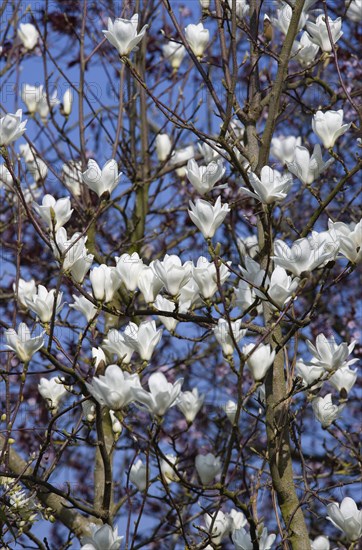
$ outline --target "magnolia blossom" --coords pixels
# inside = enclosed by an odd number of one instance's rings
[[[312,400],[312,406],[315,417],[321,424],[323,428],[327,428],[339,417],[343,410],[345,405],[344,404],[338,406],[332,403],[332,394],[330,393],[323,397],[317,397]]]
[[[334,336],[328,338],[323,334],[319,334],[316,339],[315,347],[308,339],[307,344],[309,350],[313,356],[313,362],[316,366],[323,367],[326,371],[331,372],[341,367],[347,367],[358,361],[357,359],[348,360],[348,356],[352,353],[356,343],[354,340],[350,345],[344,342],[339,345],[336,344]]]
[[[200,290],[195,280],[191,278],[188,283],[181,288],[178,298],[179,312],[181,313],[185,313],[190,310],[194,306],[201,305]]]
[[[25,308],[27,308],[27,305],[25,299],[31,300],[33,296],[37,293],[36,288],[36,284],[34,279],[27,281],[21,278],[19,278],[17,287],[13,282],[13,290],[17,297],[18,302]]]
[[[116,413],[112,410],[110,410],[109,413],[110,418],[112,426],[112,430],[115,435],[115,439],[117,440],[122,431],[122,425],[118,418],[117,419]]]
[[[271,20],[273,26],[278,28],[285,35],[287,35],[290,23],[293,13],[292,7],[284,1],[282,5],[277,11],[276,18],[272,17]],[[298,24],[298,31],[302,29],[305,25],[308,18],[308,16],[303,9]]]
[[[191,200],[189,204],[191,209],[192,210],[188,210],[189,215],[194,224],[195,224],[202,233],[205,238],[212,238],[218,228],[223,222],[225,218],[230,211],[229,205],[227,203],[222,205],[220,196],[219,196],[214,205],[202,199],[196,199],[194,204]]]
[[[63,293],[61,292],[56,293],[56,289],[52,289],[49,291],[42,285],[38,285],[37,294],[34,294],[31,299],[24,298],[29,309],[35,313],[39,318],[42,323],[49,323],[53,316],[54,302],[56,298],[56,302],[54,314],[56,315],[59,313],[63,306],[61,303]]]
[[[258,301],[258,299],[253,288],[249,283],[243,280],[240,280],[237,287],[234,292],[235,296],[235,305],[240,308],[243,312],[251,307],[252,305]]]
[[[286,303],[290,300],[297,290],[300,280],[298,277],[293,278],[287,275],[285,269],[279,266],[276,266],[273,271],[270,278],[267,279],[266,283],[268,295],[279,308],[282,309]],[[257,289],[254,288],[255,294],[263,298],[263,293]]]
[[[346,224],[342,222],[333,222],[329,219],[328,225],[330,231],[335,231],[339,240],[339,252],[354,264],[358,264],[362,262],[362,219],[357,223]]]
[[[126,253],[121,255],[121,257],[115,257],[117,263],[116,268],[119,274],[121,279],[127,290],[133,292],[136,290],[139,276],[143,269],[144,264],[142,260],[136,252],[130,255]]]
[[[67,390],[63,382],[60,378],[56,376],[49,380],[43,377],[38,385],[38,390],[41,395],[47,402],[48,407],[54,415],[56,413],[60,403],[63,400],[67,393]]]
[[[116,18],[114,22],[108,17],[108,30],[103,30],[102,32],[107,39],[117,50],[120,56],[126,56],[133,51],[137,51],[139,42],[143,39],[148,25],[144,25],[141,30],[137,33],[139,15],[135,13],[130,20],[120,18]]]
[[[94,362],[94,366],[95,366],[97,371],[99,365],[102,363],[105,365],[107,364],[107,359],[104,352],[101,348],[92,347],[92,358]]]
[[[218,325],[213,329],[214,334],[218,342],[222,347],[223,354],[226,356],[230,356],[234,353],[235,344],[234,342],[238,343],[246,334],[246,329],[241,329],[240,326],[242,321],[239,319],[235,321],[230,322],[233,337],[231,336],[229,322],[221,317],[218,321]]]
[[[12,176],[5,164],[0,164],[0,189],[4,186],[10,189],[10,191],[13,187],[14,181]]]
[[[173,481],[178,481],[179,477],[177,473],[177,469],[176,465],[178,460],[176,456],[169,454],[165,455],[166,460],[161,458],[160,463],[160,469],[162,477],[165,483],[169,484]]]
[[[321,174],[334,162],[333,158],[325,162],[323,160],[320,144],[315,144],[313,152],[311,156],[307,148],[298,145],[295,149],[293,160],[287,163],[288,170],[292,173],[305,184],[311,184],[318,179]]]
[[[17,30],[17,35],[24,47],[28,50],[32,50],[38,42],[39,37],[39,33],[34,25],[30,23],[21,23]]]
[[[174,384],[169,383],[166,378],[161,372],[153,373],[149,378],[148,383],[150,391],[149,393],[142,388],[136,388],[133,390],[134,398],[138,403],[145,406],[153,415],[162,416],[166,413],[168,409],[176,404],[179,395],[181,391],[181,387],[183,382],[183,378],[179,378]]]
[[[280,161],[284,166],[287,162],[291,162],[294,156],[295,147],[301,145],[301,137],[289,136],[287,137],[281,136],[277,137],[273,137],[271,143],[271,154]]]
[[[311,550],[330,550],[330,544],[328,538],[324,536],[319,536],[314,539],[314,541],[310,540],[311,548]]]
[[[109,524],[103,524],[100,528],[99,525],[91,524],[90,528],[92,535],[91,537],[82,537],[82,546],[80,550],[119,550],[122,541],[124,537],[122,536],[118,536],[118,527],[113,529]]]
[[[205,29],[202,23],[198,23],[197,25],[193,24],[189,24],[185,29],[185,36],[188,43],[193,52],[197,58],[201,59],[208,44],[210,38],[208,29]]]
[[[312,235],[311,237],[298,239],[290,247],[284,242],[280,240],[276,240],[274,244],[274,255],[272,258],[276,264],[284,268],[297,276],[304,272],[311,271],[321,266],[332,259],[335,253],[326,243],[322,241],[318,242]]]
[[[204,520],[206,527],[208,531],[210,530],[212,525],[211,537],[213,545],[218,546],[221,542],[224,537],[229,533],[232,526],[232,520],[229,516],[225,514],[220,510],[213,514],[204,514]]]
[[[202,407],[205,397],[204,395],[199,395],[197,387],[191,391],[181,392],[178,398],[177,402],[177,406],[184,415],[188,423],[191,424]]]
[[[172,143],[170,137],[165,133],[161,134],[156,135],[155,143],[156,151],[158,159],[160,162],[164,162],[169,156],[171,152],[172,148]]]
[[[188,147],[174,151],[171,158],[173,165],[180,165],[176,170],[176,174],[181,178],[185,177],[186,173],[186,169],[185,166],[188,160],[192,159],[194,156],[194,150],[193,145],[188,146]]]
[[[88,162],[88,169],[82,174],[84,183],[100,197],[107,192],[111,194],[116,187],[122,174],[118,172],[118,167],[117,162],[113,159],[107,161],[101,170],[99,166],[94,160],[90,159]]]
[[[332,148],[338,138],[349,130],[351,123],[347,124],[343,124],[343,110],[341,109],[337,111],[330,110],[324,113],[321,111],[317,111],[312,120],[312,128],[314,133],[319,137],[325,148]]]
[[[288,173],[282,176],[277,170],[274,170],[268,166],[264,166],[261,171],[260,178],[258,178],[252,171],[248,174],[250,183],[254,190],[253,192],[244,187],[240,187],[244,192],[265,204],[271,204],[274,202],[278,202],[285,199],[293,183],[292,176]]]
[[[16,140],[24,134],[26,127],[27,120],[22,122],[22,110],[19,108],[15,114],[9,113],[0,119],[0,146],[7,145]]]
[[[57,98],[57,93],[56,89],[50,97],[44,90],[44,85],[37,86],[33,86],[28,84],[24,84],[22,88],[21,96],[30,114],[38,113],[40,116],[42,121],[46,122],[47,118],[52,107],[53,107],[59,103],[59,100]]]
[[[92,254],[88,254],[86,246],[87,237],[83,237],[80,233],[76,233],[70,238],[68,238],[67,233],[64,227],[60,227],[56,232],[55,237],[55,242],[51,242],[53,250],[55,256],[62,265],[62,267],[65,272],[69,271],[76,282],[82,283],[86,274],[89,270],[93,261],[94,256]]]
[[[141,358],[145,361],[151,360],[153,352],[160,340],[162,335],[162,329],[157,330],[155,321],[143,321],[138,327],[136,323],[130,322],[127,326],[124,332],[124,340],[127,346],[131,348],[139,354]]]
[[[215,477],[221,473],[222,467],[221,459],[210,453],[205,455],[198,454],[195,459],[195,466],[200,479],[203,485],[205,485],[212,482]]]
[[[193,158],[187,162],[186,176],[197,191],[202,195],[212,190],[214,186],[223,176],[226,170],[222,160],[212,161],[206,166],[199,166]]]
[[[298,62],[302,67],[306,67],[314,62],[314,61],[319,49],[319,45],[312,42],[308,33],[305,31],[301,36],[300,41],[294,41],[292,49],[292,54]]]
[[[43,181],[46,177],[48,172],[48,168],[46,164],[40,157],[36,155],[34,151],[28,144],[20,145],[19,149],[20,151],[20,155],[24,158],[26,165],[27,169],[30,173],[36,182]]]
[[[129,477],[130,481],[141,491],[144,491],[147,487],[147,466],[143,463],[141,459],[138,459],[132,466],[130,470]]]
[[[225,413],[229,420],[232,424],[234,423],[237,411],[237,404],[232,400],[228,400],[225,406]]]
[[[323,385],[323,381],[326,377],[326,372],[324,368],[315,364],[314,362],[305,363],[302,359],[296,362],[296,374],[302,378],[304,386],[309,386],[311,390],[317,389]]]
[[[163,261],[155,260],[152,264],[152,268],[157,275],[159,279],[163,284],[166,290],[171,296],[175,296],[179,293],[181,288],[188,282],[191,277],[192,263],[188,261],[182,264],[181,259],[176,255],[171,255],[165,254]]]
[[[6,341],[5,348],[11,351],[14,351],[20,360],[25,363],[29,361],[36,352],[44,346],[44,330],[39,336],[31,337],[31,332],[25,323],[20,323],[17,332],[12,328],[5,330],[5,339]]]
[[[228,279],[231,273],[228,267],[232,263],[227,261],[227,265],[223,264],[220,265],[217,270],[214,262],[210,262],[204,257],[202,256],[198,258],[196,266],[193,266],[192,272],[192,276],[197,285],[202,296],[207,299],[212,297],[218,291],[218,282],[221,285]]]
[[[329,383],[336,389],[340,392],[344,389],[348,394],[353,387],[357,379],[357,370],[350,369],[347,365],[338,369],[329,379]]]
[[[233,532],[232,539],[234,544],[235,550],[253,550],[254,547],[249,533],[242,526]],[[258,545],[260,550],[270,550],[276,538],[275,534],[268,535],[268,531],[266,527],[264,527],[258,541]]]
[[[273,363],[275,356],[275,350],[272,350],[270,345],[259,344],[255,349],[254,344],[248,344],[243,347],[243,354],[248,356],[250,352],[251,354],[247,360],[247,365],[255,381],[261,381],[265,376],[267,372]]]
[[[159,310],[165,311],[171,313],[175,311],[176,306],[175,302],[169,300],[163,296],[159,295],[154,302],[155,307]],[[170,317],[159,315],[158,318],[164,325],[168,331],[173,332],[175,329],[178,323],[177,319]]]
[[[71,88],[68,88],[65,92],[63,96],[62,107],[62,114],[67,117],[71,114],[73,102],[73,93]]]
[[[70,199],[67,197],[56,200],[52,195],[48,194],[43,197],[42,205],[38,205],[37,203],[33,203],[33,207],[39,216],[43,219],[50,229],[54,229],[56,231],[68,222],[71,216],[73,211],[71,208]]]
[[[151,262],[150,266],[143,266],[143,268],[139,275],[138,282],[138,286],[144,298],[147,303],[152,303],[155,299],[161,289],[164,283],[160,280],[152,266],[154,262]]]
[[[104,375],[93,378],[92,383],[85,383],[89,392],[99,404],[108,406],[111,409],[116,411],[122,409],[134,400],[133,390],[137,388],[141,389],[141,386],[138,374],[132,374],[122,371],[118,365],[112,364],[107,367]]]
[[[346,14],[347,18],[356,23],[361,23],[362,21],[362,0],[345,0],[345,3],[348,8]]]
[[[173,41],[170,41],[162,46],[163,57],[170,62],[171,66],[176,72],[179,67],[186,53],[186,49],[183,44],[178,43]]]
[[[200,153],[203,157],[205,163],[208,164],[213,161],[220,159],[220,154],[222,151],[221,147],[215,142],[210,140],[209,141],[209,142],[198,143],[198,148]]]
[[[343,532],[349,542],[357,542],[362,535],[362,510],[358,510],[355,501],[349,497],[345,497],[340,504],[335,502],[327,505],[328,514],[327,519],[332,522],[335,527]]]
[[[110,302],[113,298],[114,294],[121,284],[121,280],[118,271],[113,267],[109,267],[105,264],[101,264],[101,265],[92,269],[89,276],[92,287],[93,295],[96,300],[104,301],[106,303]]]
[[[62,176],[66,187],[71,191],[74,196],[78,196],[81,194],[82,174],[82,166],[80,161],[75,161],[73,160],[66,164],[63,164],[62,171]]]
[[[85,297],[81,295],[81,296],[72,295],[74,300],[74,304],[69,304],[69,307],[74,309],[78,311],[84,315],[88,323],[94,318],[97,312],[96,306]]]
[[[125,339],[124,333],[120,332],[115,329],[112,329],[108,331],[107,338],[105,338],[102,343],[102,348],[113,357],[116,354],[117,360],[121,360],[125,364],[129,364],[131,360],[132,356],[134,352],[134,348],[126,344]]]
[[[236,16],[240,19],[242,19],[249,14],[249,6],[246,1],[247,0],[236,0],[235,4]],[[228,5],[231,11],[233,8],[233,0],[226,0],[228,1]]]
[[[306,27],[308,32],[310,36],[311,41],[319,46],[325,52],[332,52],[332,45],[336,43],[343,34],[341,30],[342,24],[342,20],[340,17],[333,21],[332,19],[328,17],[328,22],[332,38],[332,43],[329,36],[327,27],[326,22],[325,15],[321,13],[316,19],[316,23],[308,22],[306,23]]]

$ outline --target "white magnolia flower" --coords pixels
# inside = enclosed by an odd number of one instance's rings
[[[134,14],[130,20],[120,18],[116,18],[114,22],[109,18],[108,21],[108,30],[103,30],[102,32],[107,39],[117,50],[120,56],[126,56],[133,51],[137,51],[139,42],[143,39],[148,25],[144,25],[141,30],[137,33],[138,25],[138,21],[139,17],[137,13]]]
[[[141,492],[145,490],[147,486],[147,466],[143,463],[141,459],[139,459],[135,462],[134,462],[130,470],[129,477],[130,480]]]
[[[88,169],[82,174],[84,183],[100,197],[107,192],[111,194],[118,184],[122,173],[118,173],[118,167],[117,162],[113,159],[108,160],[101,170],[99,166],[94,160],[90,159],[88,162]]]
[[[107,365],[107,360],[104,351],[99,347],[92,347],[92,359],[94,363],[94,365],[97,371],[99,365],[104,362],[104,365]]]
[[[330,231],[334,231],[339,239],[339,252],[353,263],[358,264],[362,262],[362,219],[357,223],[346,224],[342,222],[333,222],[329,219],[328,225]]]
[[[306,28],[310,36],[311,41],[319,46],[325,52],[332,52],[332,45],[329,36],[324,13],[316,17],[316,23],[308,22],[306,24]],[[340,17],[333,21],[332,19],[328,17],[328,21],[332,38],[332,43],[335,44],[343,34],[341,30],[342,24],[342,20]]]
[[[152,264],[152,268],[164,286],[168,294],[175,296],[179,294],[180,290],[191,278],[192,267],[192,263],[188,261],[182,264],[181,259],[176,255],[171,255],[165,254],[163,261],[155,260]]]
[[[47,165],[40,157],[36,155],[34,150],[27,144],[19,146],[20,154],[25,160],[27,170],[28,170],[36,182],[42,181],[46,178],[48,171]]]
[[[49,323],[51,320],[53,315],[54,303],[56,293],[56,289],[52,289],[49,291],[42,285],[38,285],[37,294],[34,294],[31,299],[25,298],[26,303],[29,309],[35,313],[39,318],[42,323]],[[58,291],[56,298],[55,316],[59,313],[63,306],[61,303],[63,293]]]
[[[81,194],[82,176],[82,166],[80,161],[71,160],[67,163],[63,164],[62,169],[62,175],[65,186],[69,189],[74,196],[78,196]]]
[[[165,133],[161,134],[157,134],[155,141],[156,152],[158,159],[160,162],[164,162],[169,156],[171,152],[172,148],[172,143],[170,137]]]
[[[357,359],[348,360],[348,357],[352,352],[357,341],[353,341],[350,345],[344,342],[339,345],[336,344],[334,336],[332,336],[327,338],[324,334],[319,334],[316,339],[315,347],[308,339],[306,342],[309,350],[313,356],[313,363],[317,366],[323,367],[326,371],[331,372],[342,367],[347,367],[358,361]]]
[[[152,266],[154,262],[151,262],[150,266],[144,266],[139,276],[138,281],[138,286],[144,298],[147,303],[152,303],[155,299],[161,289],[164,283],[160,280]]]
[[[56,376],[49,380],[42,377],[38,386],[38,390],[42,397],[46,400],[48,408],[51,410],[52,414],[56,414],[57,411],[61,402],[67,394],[67,390],[63,382],[60,378]]]
[[[217,326],[213,330],[215,336],[217,341],[221,345],[224,356],[230,356],[233,354],[235,346],[234,341],[237,343],[244,337],[246,333],[246,329],[241,329],[240,326],[242,321],[239,319],[235,321],[230,322],[233,339],[230,333],[230,327],[228,321],[222,318],[219,318]]]
[[[121,255],[121,257],[116,257],[116,268],[119,274],[121,279],[127,290],[134,292],[138,285],[138,280],[139,276],[143,269],[144,265],[142,260],[136,252],[135,252],[131,254],[126,253]]]
[[[321,111],[317,111],[312,120],[312,128],[314,133],[319,137],[325,148],[332,148],[338,138],[349,130],[351,123],[347,124],[343,124],[343,110],[341,109],[337,111],[330,110],[324,113]]]
[[[17,284],[13,283],[13,290],[15,294],[16,292],[18,302],[25,308],[27,308],[27,305],[25,299],[31,300],[33,296],[37,293],[36,288],[36,284],[34,278],[29,281],[25,281],[24,279],[20,278],[18,282],[18,286],[16,289],[16,285]]]
[[[323,397],[317,397],[312,400],[312,406],[314,414],[316,418],[321,424],[322,428],[326,428],[330,426],[341,414],[344,408],[344,404],[337,406],[332,403],[332,394],[331,393]]]
[[[153,373],[149,378],[148,383],[150,391],[149,393],[142,388],[136,388],[133,390],[134,398],[138,403],[145,406],[153,415],[162,416],[166,413],[168,409],[176,404],[179,395],[181,391],[181,387],[183,382],[183,378],[179,378],[174,384],[169,383],[166,378],[161,372]]]
[[[300,41],[294,41],[292,49],[292,54],[298,62],[302,67],[306,67],[314,62],[316,56],[319,50],[319,45],[312,42],[308,33],[305,30],[301,36]]]
[[[247,365],[255,381],[260,381],[264,378],[266,374],[273,362],[275,357],[275,350],[272,350],[270,345],[259,344],[257,348],[253,351],[251,351],[255,348],[254,344],[248,344],[243,347],[243,354],[247,355],[252,352],[250,356],[247,360]]]
[[[221,542],[224,537],[227,536],[231,529],[232,525],[232,521],[230,517],[221,511],[216,512],[218,513],[210,514],[204,514],[204,520],[207,530],[210,531],[212,525],[211,537],[213,545],[218,546]]]
[[[314,541],[310,540],[311,548],[311,550],[330,550],[330,544],[328,538],[324,536],[319,536],[314,539]]]
[[[56,89],[50,97],[44,90],[44,85],[37,86],[33,86],[28,84],[24,84],[22,88],[21,95],[22,99],[26,105],[28,110],[30,114],[34,115],[35,113],[39,113],[42,121],[46,122],[48,116],[50,111],[55,105],[59,104],[59,101],[57,97],[57,93]]]
[[[311,390],[317,389],[323,385],[323,381],[326,377],[326,372],[324,368],[315,364],[314,362],[310,362],[306,363],[302,360],[298,360],[296,364],[296,374],[302,378],[304,386],[309,386]]]
[[[222,205],[220,196],[219,196],[214,205],[202,199],[196,199],[195,204],[190,200],[190,210],[188,210],[191,219],[201,232],[205,238],[212,238],[218,228],[223,222],[225,218],[230,211],[229,205],[226,203]]]
[[[273,137],[271,143],[271,154],[283,164],[283,165],[293,160],[295,148],[301,144],[301,137],[289,136],[288,137],[282,136],[277,137]]]
[[[233,543],[234,541],[235,550],[252,550],[254,546],[253,545],[250,534],[245,530],[243,526],[233,532],[232,537]],[[262,550],[270,550],[276,538],[275,534],[268,535],[268,531],[266,527],[264,527],[258,541],[259,549]]]
[[[62,114],[67,117],[71,114],[73,102],[73,93],[71,88],[67,88],[63,96],[62,107]]]
[[[225,413],[227,416],[230,422],[233,424],[235,419],[237,410],[237,406],[236,402],[232,400],[228,400],[225,406]]]
[[[112,431],[115,435],[115,440],[118,440],[120,433],[121,435],[122,429],[122,425],[118,418],[117,418],[116,414],[113,410],[109,410],[109,414],[112,426]]]
[[[335,256],[336,250],[331,250],[331,246],[326,246],[326,242],[322,240],[318,242],[314,234],[308,238],[297,239],[290,248],[285,242],[276,239],[274,246],[274,255],[272,258],[276,264],[298,276],[302,273],[308,271],[312,271],[317,268],[322,266],[326,262],[330,261]]]
[[[275,19],[273,16],[271,19],[272,25],[277,28],[286,36],[287,35],[290,23],[293,13],[292,7],[284,1],[279,9],[277,9],[277,13]],[[308,18],[308,14],[303,10],[300,17],[298,25],[298,31],[302,30],[305,25]]]
[[[185,177],[186,173],[186,169],[185,166],[190,159],[194,158],[194,149],[193,144],[184,148],[174,151],[172,155],[171,160],[173,165],[180,165],[176,170],[176,174],[181,178]]]
[[[355,501],[349,497],[345,497],[340,504],[335,502],[327,505],[328,516],[325,518],[332,522],[335,527],[342,531],[348,540],[348,541],[355,542],[359,540],[362,535],[362,510],[358,510]]]
[[[113,298],[114,294],[121,284],[121,280],[118,271],[113,267],[109,267],[105,264],[101,264],[101,265],[92,269],[89,276],[92,287],[93,295],[96,300],[104,301],[106,303],[110,302]]]
[[[31,334],[30,330],[25,323],[20,323],[17,332],[12,328],[5,330],[5,339],[6,341],[5,348],[11,351],[14,351],[18,357],[23,362],[28,362],[37,351],[43,347],[44,343],[44,330],[39,336],[31,337]]]
[[[126,344],[125,339],[124,333],[120,332],[115,329],[110,329],[107,335],[107,338],[104,339],[102,343],[102,348],[113,357],[116,354],[117,360],[121,360],[125,364],[129,364],[131,360],[132,356],[134,352],[134,348]]]
[[[208,262],[207,258],[200,256],[197,261],[196,266],[193,266],[192,273],[193,280],[196,282],[200,293],[206,299],[210,298],[218,291],[218,280],[221,285],[227,280],[231,273],[228,267],[232,263],[227,261],[227,265],[223,264],[219,265],[217,273],[216,267],[214,262]]]
[[[350,369],[347,365],[338,369],[329,379],[329,383],[336,389],[340,392],[343,388],[348,394],[350,392],[354,385],[357,379],[357,370]]]
[[[113,529],[109,524],[105,524],[100,527],[98,525],[90,524],[90,529],[92,533],[92,537],[82,537],[82,546],[80,550],[119,550],[122,541],[124,537],[122,536],[118,536],[118,527]]]
[[[235,296],[235,305],[240,308],[243,312],[245,311],[255,303],[256,303],[257,299],[254,289],[247,281],[240,280],[237,288],[234,292]]]
[[[244,187],[240,187],[244,192],[265,204],[271,204],[274,202],[278,202],[285,199],[293,183],[292,175],[288,173],[282,176],[277,170],[274,170],[268,166],[264,166],[261,171],[259,179],[252,171],[248,174],[250,183],[254,190],[253,192]]]
[[[85,383],[89,392],[101,405],[105,405],[115,411],[122,409],[134,400],[133,390],[137,388],[141,388],[140,382],[138,374],[132,374],[122,371],[118,365],[112,364],[107,367],[104,375],[93,378],[92,383]]]
[[[181,392],[178,398],[177,402],[177,406],[184,415],[188,423],[191,424],[202,407],[205,397],[204,395],[199,395],[197,387],[191,391]]]
[[[97,312],[96,306],[85,297],[81,295],[81,296],[72,295],[75,303],[69,305],[69,307],[74,309],[78,311],[83,314],[89,323],[93,318]]]
[[[195,466],[200,479],[203,486],[212,482],[216,476],[220,474],[222,469],[221,459],[213,454],[209,453],[205,455],[198,454],[195,459]]]
[[[37,43],[39,38],[39,34],[36,28],[33,24],[29,23],[23,23],[19,25],[17,31],[17,35],[23,45],[27,50],[31,50],[35,47]]]
[[[150,361],[154,350],[161,338],[162,334],[162,329],[157,330],[155,321],[147,321],[141,322],[139,326],[136,323],[130,322],[127,326],[123,334],[126,345],[136,351],[144,361]]]
[[[0,146],[8,145],[23,135],[26,129],[27,120],[22,122],[22,110],[19,108],[15,114],[9,113],[0,119]]]
[[[209,34],[209,30],[205,28],[202,23],[198,23],[197,25],[193,24],[189,24],[185,29],[185,36],[188,43],[193,52],[197,58],[201,59],[209,42],[210,37]]]
[[[211,140],[207,142],[198,143],[198,148],[200,153],[203,157],[205,163],[208,164],[213,161],[220,159],[220,153],[222,152],[222,148],[215,142]]]
[[[173,41],[170,41],[162,46],[163,57],[169,62],[174,70],[177,71],[186,53],[186,49],[183,44],[178,43]]]
[[[160,472],[165,483],[169,484],[173,481],[178,481],[179,477],[177,473],[177,469],[176,465],[178,460],[176,456],[169,454],[165,455],[166,460],[161,458],[160,463]]]
[[[159,310],[167,312],[174,312],[176,305],[175,303],[160,295],[159,294],[154,302],[155,307]],[[162,316],[163,315],[158,315],[159,320],[162,322],[168,331],[173,332],[178,324],[178,320],[172,317]]]
[[[37,203],[33,203],[33,207],[37,214],[42,218],[49,228],[56,231],[68,222],[74,209],[71,209],[70,199],[67,197],[56,200],[52,195],[48,194],[43,197],[42,205],[38,205]]]
[[[185,313],[189,311],[192,307],[197,305],[201,305],[200,290],[195,280],[191,278],[188,283],[181,288],[180,293],[178,297],[179,311],[181,313]]]
[[[87,237],[81,236],[81,233],[76,233],[70,238],[68,238],[67,233],[64,227],[60,227],[56,232],[55,237],[55,242],[51,242],[54,254],[57,259],[62,265],[64,271],[66,272],[70,271],[74,280],[77,282],[82,283],[85,276],[89,270],[93,261],[94,256],[92,254],[88,254],[86,246]]]
[[[198,166],[197,162],[193,158],[187,162],[186,175],[193,187],[202,195],[212,190],[215,185],[223,176],[226,170],[222,160],[212,161],[207,165]]]
[[[12,176],[5,164],[0,164],[0,189],[4,186],[10,190],[12,190],[13,189],[14,181]]]
[[[334,162],[333,158],[325,162],[323,160],[320,144],[315,144],[313,152],[311,156],[307,148],[298,145],[295,149],[293,160],[287,163],[288,170],[292,173],[305,184],[311,184],[318,179],[321,174]]]
[[[356,23],[361,23],[362,21],[362,0],[345,0],[345,3],[348,8],[346,14],[347,18]]]
[[[249,13],[250,8],[246,1],[247,0],[236,0],[235,5],[236,12],[236,16],[240,19],[244,19]],[[231,12],[233,8],[233,0],[228,0],[228,5]]]
[[[235,509],[232,509],[229,513],[228,515],[232,522],[231,531],[233,531],[240,528],[245,526],[247,523],[247,519],[244,513]]]
[[[285,269],[279,266],[276,266],[273,271],[270,278],[267,279],[266,283],[268,296],[274,301],[281,310],[286,303],[290,300],[297,290],[300,280],[298,277],[293,278],[287,275]],[[254,289],[256,295],[263,298],[263,293],[257,289]]]

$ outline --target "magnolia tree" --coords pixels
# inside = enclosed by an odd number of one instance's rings
[[[357,265],[361,262],[362,225],[358,201],[360,169],[361,72],[357,56],[362,9],[361,0],[333,2],[306,0],[270,3],[254,0],[168,1],[41,1],[28,4],[9,0],[2,3],[1,98],[0,142],[1,150],[2,315],[0,464],[2,548],[113,550],[122,548],[267,550],[273,548],[302,550],[357,549],[362,527],[360,472],[357,362],[359,309]]]

